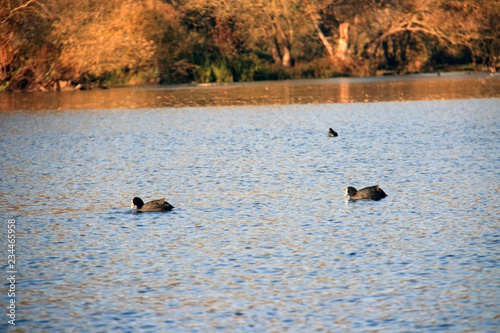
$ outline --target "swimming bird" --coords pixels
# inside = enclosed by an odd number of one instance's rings
[[[334,137],[338,136],[338,133],[336,132],[331,128],[329,128],[328,138],[329,137]]]
[[[350,186],[346,188],[345,196],[349,195],[350,197],[349,201],[350,200],[354,201],[357,200],[367,199],[374,200],[380,200],[388,195],[378,186],[380,185],[376,185],[376,186],[367,187],[360,190],[359,191],[355,189],[356,188]]]
[[[136,210],[139,211],[169,211],[173,209],[174,208],[170,203],[166,202],[164,198],[157,200],[153,200],[145,204],[141,198],[135,197],[134,199],[133,197],[131,208]]]

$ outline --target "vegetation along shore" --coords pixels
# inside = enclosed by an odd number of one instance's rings
[[[488,0],[239,0],[23,0],[0,0],[0,91],[38,91],[84,89],[114,85],[227,82],[346,76],[369,76],[379,74],[398,74],[454,70],[500,71],[500,2]]]

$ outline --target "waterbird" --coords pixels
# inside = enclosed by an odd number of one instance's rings
[[[336,132],[331,128],[329,128],[328,138],[329,137],[334,137],[338,136],[338,133]]]
[[[150,211],[169,211],[173,209],[174,208],[170,203],[166,202],[164,198],[150,201],[151,202],[144,203],[142,199],[137,197],[133,197],[131,208],[136,210],[137,211],[143,211],[141,212]]]
[[[367,199],[374,200],[380,200],[388,195],[378,186],[380,185],[374,185],[376,186],[367,187],[362,189],[358,191],[355,187],[350,186],[346,188],[345,196],[349,195],[350,197],[349,201],[350,200],[354,201],[357,200]]]

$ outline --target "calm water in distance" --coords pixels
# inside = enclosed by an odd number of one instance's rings
[[[6,221],[17,219],[17,326],[9,326],[3,309],[0,328],[15,332],[322,332],[498,332],[500,328],[500,186],[500,100],[497,77],[489,75],[456,76],[326,80],[172,88],[126,88],[54,94],[0,95],[4,112],[0,112],[0,200],[3,223],[1,243],[6,254]],[[346,186],[362,187],[379,184],[389,196],[381,201],[347,202],[343,196]],[[134,195],[149,200],[165,197],[176,208],[170,213],[133,213],[129,207]],[[266,86],[270,92],[289,90],[289,95],[262,96]],[[8,284],[4,281],[0,301],[5,310]],[[339,132],[339,138],[326,137],[329,126]],[[7,257],[5,253],[2,268],[5,277]]]
[[[500,97],[500,75],[487,73],[444,73],[439,76],[432,74],[362,78],[341,78],[329,79],[272,81],[244,83],[210,84],[167,86],[154,86],[123,88],[114,88],[107,90],[76,91],[70,92],[0,94],[0,110],[16,111],[21,110],[78,110],[95,109],[185,107],[254,105],[273,105],[368,102],[392,101],[429,100]]]

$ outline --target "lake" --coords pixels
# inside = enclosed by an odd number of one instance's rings
[[[0,94],[1,156],[0,193],[2,212],[3,276],[15,268],[15,297],[7,296],[11,281],[5,281],[1,297],[4,312],[0,328],[15,332],[362,332],[497,332],[500,328],[500,75],[482,74],[452,74],[390,77],[155,87],[129,87],[100,90],[38,94]],[[360,188],[378,184],[389,196],[381,201],[345,201],[346,186]],[[147,201],[165,197],[175,208],[170,212],[136,213],[129,208],[134,195]],[[7,266],[7,222],[15,220],[15,267]],[[14,298],[16,326],[9,324],[7,305]],[[330,127],[339,133],[339,137],[326,137]]]

